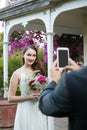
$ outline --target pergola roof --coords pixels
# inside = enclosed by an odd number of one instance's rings
[[[19,2],[18,2],[14,4],[12,4],[4,8],[0,9],[0,18],[1,22],[3,20],[8,20],[18,17],[23,16],[23,15],[31,13],[36,11],[43,10],[43,11],[48,8],[52,9],[50,8],[52,7],[53,9],[53,7],[63,1],[64,0],[26,0],[28,1],[24,0]]]

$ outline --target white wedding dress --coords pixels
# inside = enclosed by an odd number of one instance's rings
[[[15,116],[14,130],[47,130],[47,117],[40,112],[38,105],[38,101],[30,100],[26,100],[28,101],[19,102],[17,106],[16,117]],[[26,81],[27,77],[31,77],[32,75],[32,73],[31,73],[27,75],[23,73],[21,76],[20,84],[21,94],[22,95],[30,94],[29,93],[27,90],[27,86]]]

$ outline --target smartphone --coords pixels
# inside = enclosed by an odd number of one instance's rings
[[[69,64],[69,48],[65,47],[60,47],[58,48],[57,49],[57,62],[58,60],[57,65],[60,70],[61,69],[62,69]]]

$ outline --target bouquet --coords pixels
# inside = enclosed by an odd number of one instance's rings
[[[42,91],[47,84],[47,77],[43,76],[45,75],[38,74],[37,76],[37,74],[35,75],[30,79],[28,83],[28,87],[26,88],[28,88],[28,92],[35,91]]]

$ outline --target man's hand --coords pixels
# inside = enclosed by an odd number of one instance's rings
[[[63,68],[62,70],[57,67],[57,60],[55,60],[50,71],[51,71],[51,80],[55,81],[56,83],[60,80],[62,73],[66,72],[70,70],[76,70],[80,69],[80,66],[74,62],[70,57],[69,60],[70,65],[69,65],[65,67],[64,66],[64,70]]]
[[[51,71],[51,80],[55,81],[57,83],[60,79],[62,74],[62,70],[59,70],[58,66],[57,68],[57,60],[55,60],[52,67],[50,71]]]
[[[64,66],[64,70],[68,71],[69,70],[76,70],[80,69],[80,66],[74,62],[70,57],[69,60],[70,65],[69,65],[65,67]]]

